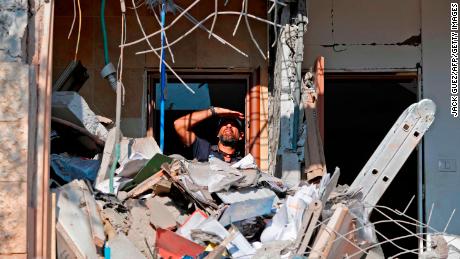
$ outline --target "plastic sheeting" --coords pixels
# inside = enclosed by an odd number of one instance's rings
[[[95,180],[100,166],[100,161],[96,160],[87,159],[83,159],[78,157],[72,157],[54,154],[51,154],[51,166],[54,171],[60,178],[66,182],[70,182],[76,179],[88,180],[92,182]]]
[[[267,243],[282,240],[289,240],[293,241],[296,240],[298,232],[302,223],[302,217],[305,210],[311,202],[320,198],[319,191],[315,185],[301,186],[294,196],[287,196],[285,204],[282,205],[273,218],[271,223],[263,232],[261,236],[261,243]]]

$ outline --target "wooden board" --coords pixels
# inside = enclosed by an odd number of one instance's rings
[[[100,250],[104,247],[105,239],[105,235],[103,223],[100,214],[98,207],[95,200],[92,196],[88,188],[84,182],[79,182],[83,195],[86,205],[86,211],[88,214],[88,219],[91,229],[91,231],[94,243]]]

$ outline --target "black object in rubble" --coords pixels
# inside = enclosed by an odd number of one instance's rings
[[[247,240],[251,243],[260,240],[260,237],[266,225],[262,217],[256,217],[252,218],[237,222],[233,223]]]

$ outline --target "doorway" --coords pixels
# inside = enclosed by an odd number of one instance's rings
[[[359,173],[402,112],[411,104],[417,102],[417,73],[325,73],[325,110],[324,114],[325,128],[325,139],[324,146],[326,162],[330,170],[337,166],[341,169],[339,184],[345,184],[350,185]],[[414,150],[380,200],[378,204],[403,211],[413,196],[417,194],[417,172],[418,166],[416,149]],[[392,238],[399,236],[407,235],[407,232],[393,223],[377,224],[376,229],[387,237]],[[416,249],[418,245],[417,238],[394,241],[406,249]],[[386,256],[390,256],[400,251],[393,245],[388,243],[381,246]],[[417,219],[416,197],[405,214]],[[374,211],[370,221],[375,222],[385,219],[384,216]],[[406,226],[412,231],[416,231],[415,226]],[[377,235],[381,242],[382,237]]]

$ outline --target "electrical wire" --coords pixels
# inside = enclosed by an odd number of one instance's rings
[[[103,39],[104,56],[104,60],[105,64],[106,65],[110,63],[109,57],[108,44],[107,33],[106,29],[105,16],[105,8],[106,0],[101,0],[101,8],[100,17],[101,27]]]
[[[217,19],[218,13],[218,0],[215,0],[215,13],[212,24],[210,30],[208,37],[208,39],[210,39]]]
[[[235,36],[236,34],[236,32],[238,28],[241,21],[242,16],[244,11],[245,1],[243,0],[242,2],[242,6],[241,11],[236,24],[233,32],[232,36]]]
[[[74,26],[76,19],[76,5],[75,0],[73,0],[73,19],[70,30],[69,31],[68,35],[68,39],[70,39],[70,37],[73,31]]]
[[[80,37],[81,33],[82,13],[81,9],[80,0],[77,0],[78,5],[79,17],[79,22],[78,31],[76,47],[75,52],[74,60],[77,61],[77,59],[79,48]]]
[[[164,62],[165,60],[165,48],[162,47],[165,45],[165,41],[164,37],[166,31],[162,30],[161,37],[161,44],[162,48],[161,48],[160,81],[161,86],[160,99],[160,148],[161,152],[164,152],[165,121],[165,101],[164,94],[166,86],[166,74]],[[166,19],[166,7],[165,0],[162,0],[161,11],[161,28],[163,29],[165,25]]]
[[[168,47],[169,52],[171,56],[171,59],[172,63],[175,63],[175,60],[174,55],[170,47]],[[160,26],[161,26],[161,22],[158,17],[155,11],[153,11],[153,12],[155,19]],[[164,35],[166,43],[167,44],[169,45],[169,43],[166,33],[164,33]]]

